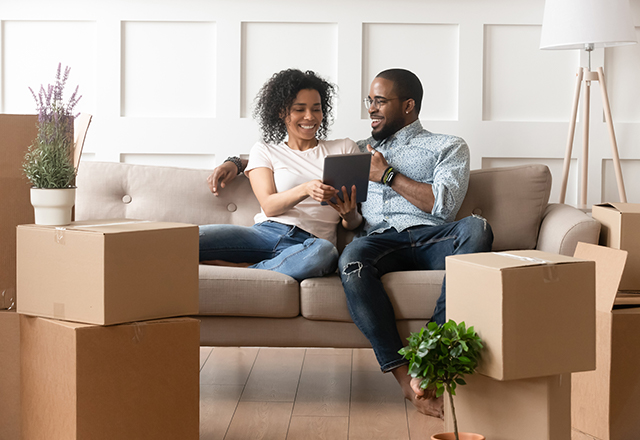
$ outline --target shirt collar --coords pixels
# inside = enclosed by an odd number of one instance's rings
[[[422,126],[419,119],[410,124],[402,128],[392,135],[385,139],[380,142],[381,145],[387,145],[391,143],[396,142],[400,144],[403,144],[423,130]]]

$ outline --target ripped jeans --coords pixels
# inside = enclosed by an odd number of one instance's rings
[[[354,322],[371,343],[382,371],[389,371],[408,362],[397,351],[405,345],[401,339],[397,330],[394,309],[381,281],[381,277],[389,272],[415,270],[445,270],[445,256],[490,251],[493,240],[493,234],[490,226],[483,217],[471,216],[454,222],[439,226],[414,226],[399,233],[393,228],[383,232],[356,238],[344,250],[339,260],[340,273],[347,300],[349,311]],[[439,324],[445,323],[446,288],[443,282],[442,291],[431,319]]]
[[[252,263],[251,268],[265,269],[285,274],[299,281],[307,278],[323,276],[335,272],[337,266],[338,252],[334,245],[327,240],[319,238],[297,227],[273,221],[265,221],[249,227],[233,225],[205,225],[199,227],[200,239],[199,261],[214,260],[222,260],[234,263]]]

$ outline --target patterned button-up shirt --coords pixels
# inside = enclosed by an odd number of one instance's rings
[[[399,232],[416,225],[441,225],[454,220],[466,194],[469,178],[469,150],[465,141],[458,137],[432,133],[424,129],[418,119],[382,141],[377,141],[371,138],[356,142],[360,150],[366,152],[366,145],[369,144],[383,155],[389,164],[401,174],[415,181],[431,184],[435,199],[433,209],[429,212],[422,211],[390,187],[377,182],[369,182],[367,201],[362,204],[362,212],[366,222],[364,228],[366,234],[378,233],[393,227]]]

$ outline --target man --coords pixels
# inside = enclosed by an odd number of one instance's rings
[[[390,69],[382,72],[372,81],[369,94],[365,101],[371,119],[372,137],[358,142],[359,149],[372,153],[368,200],[362,204],[362,213],[365,220],[362,233],[345,248],[339,260],[339,270],[352,319],[370,342],[383,372],[391,371],[401,387],[405,396],[421,413],[442,417],[442,399],[435,399],[432,393],[427,395],[419,386],[420,381],[409,377],[407,362],[397,351],[404,346],[397,329],[393,307],[381,281],[383,275],[393,271],[445,269],[445,257],[450,255],[489,251],[493,240],[491,228],[484,219],[474,216],[454,221],[466,193],[469,177],[469,150],[463,139],[457,137],[430,133],[422,128],[419,118],[423,90],[418,77],[405,69]],[[247,166],[235,158],[215,169],[207,181],[214,194],[238,173],[238,166]],[[445,323],[445,283],[431,319],[439,324]]]

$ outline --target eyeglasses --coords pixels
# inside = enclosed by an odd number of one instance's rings
[[[373,99],[369,98],[371,97],[366,97],[363,101],[364,106],[368,110],[372,108],[376,108],[378,109],[386,104],[390,101],[404,99],[399,97],[395,98],[388,98],[376,97]]]

